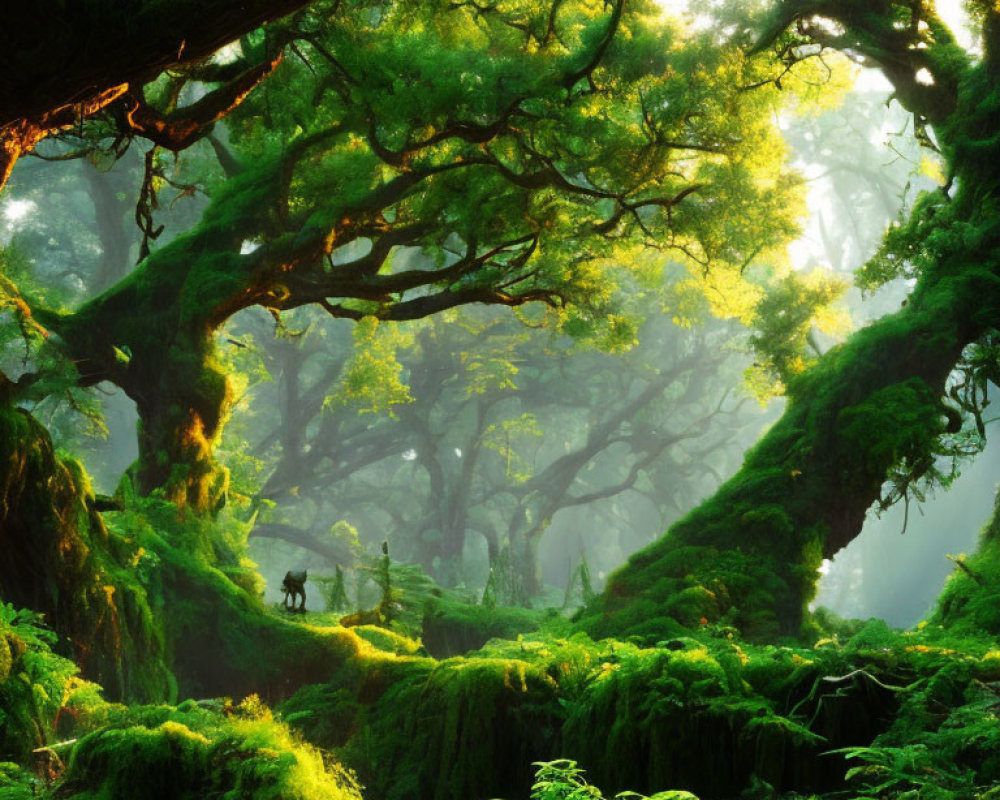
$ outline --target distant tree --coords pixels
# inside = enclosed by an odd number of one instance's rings
[[[446,584],[459,579],[464,548],[469,541],[484,541],[492,563],[506,546],[530,593],[538,592],[536,547],[555,515],[568,509],[598,504],[626,493],[645,493],[661,517],[687,508],[685,490],[696,491],[725,467],[725,452],[744,419],[733,413],[740,401],[728,395],[726,383],[739,380],[738,345],[732,331],[683,330],[655,313],[639,331],[639,344],[627,353],[605,353],[575,346],[544,331],[531,331],[513,319],[464,311],[455,319],[437,320],[401,334],[410,342],[394,354],[408,382],[406,402],[392,406],[392,413],[359,413],[359,398],[344,396],[350,354],[319,325],[290,338],[258,337],[274,380],[258,384],[248,410],[235,414],[234,445],[271,464],[258,498],[278,505],[260,516],[253,535],[280,538],[329,557],[335,551],[326,533],[331,520],[347,517],[377,540],[388,534],[400,555],[417,560]],[[369,371],[365,388],[386,385]],[[372,347],[361,351],[370,367]],[[404,399],[393,393],[379,402]]]

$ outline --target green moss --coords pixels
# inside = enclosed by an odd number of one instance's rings
[[[133,550],[117,537],[109,535],[100,516],[93,509],[94,496],[80,464],[54,451],[49,436],[36,421],[23,411],[0,406],[0,543],[6,555],[0,566],[0,598],[44,613],[49,624],[73,645],[73,654],[87,678],[101,682],[113,696],[145,700],[164,698],[171,692],[171,679],[163,660],[163,638],[153,618],[145,588],[132,571]]]
[[[472,605],[447,596],[438,596],[429,603],[424,613],[421,637],[428,652],[437,657],[446,657],[478,649],[492,638],[510,639],[537,629],[550,612],[524,608],[504,606],[490,608],[482,605]]]
[[[356,626],[352,629],[356,635],[379,650],[389,653],[401,655],[413,655],[425,653],[420,642],[409,638],[393,631],[373,625]]]
[[[0,796],[5,800],[34,800],[40,796],[40,780],[33,774],[16,763],[0,761]]]
[[[194,800],[206,797],[288,800],[346,800],[361,798],[359,788],[351,775],[334,763],[325,764],[319,752],[295,740],[284,725],[273,720],[269,711],[254,697],[221,713],[192,704],[174,709],[163,707],[110,710],[103,727],[81,738],[73,749],[59,796],[103,800],[149,797]]]
[[[998,505],[991,520],[981,533],[977,552],[968,558],[963,554],[952,556],[958,563],[938,599],[936,609],[929,619],[931,623],[943,626],[950,632],[957,635],[1000,635],[1000,505]]]
[[[283,720],[302,732],[309,741],[324,748],[343,747],[356,731],[362,706],[353,692],[346,688],[327,685],[313,685],[304,687],[279,707]]]
[[[501,793],[517,794],[528,784],[530,763],[545,732],[552,728],[553,682],[549,676],[537,667],[518,660],[485,658],[465,660],[453,659],[435,664],[428,660],[411,663],[366,711],[363,725],[342,751],[346,762],[357,767],[362,781],[371,787],[373,795],[393,800],[416,797],[455,800]]]
[[[944,706],[962,701],[964,687],[986,677],[989,664],[1000,675],[1000,660],[979,655],[976,664],[963,666],[970,655],[933,644],[926,634],[901,634],[882,625],[870,625],[844,645],[819,641],[817,649],[751,645],[737,639],[731,627],[704,625],[697,635],[671,639],[650,648],[613,640],[594,642],[579,633],[567,640],[542,632],[511,640],[494,639],[481,651],[439,662],[429,659],[364,657],[323,687],[306,687],[280,707],[285,719],[318,744],[334,748],[379,798],[427,797],[524,796],[530,783],[526,764],[563,755],[585,765],[596,782],[612,791],[630,789],[650,794],[668,787],[706,797],[769,796],[752,788],[771,785],[775,791],[839,792],[849,765],[844,755],[829,756],[826,751],[866,745],[889,728],[908,686],[933,686],[933,698]]]
[[[291,694],[304,683],[324,680],[365,647],[357,635],[342,629],[319,629],[266,611],[259,596],[244,588],[258,586],[254,565],[243,557],[243,524],[223,516],[215,520],[198,515],[181,513],[174,505],[152,499],[137,502],[132,510],[116,515],[114,526],[135,550],[152,556],[142,577],[154,612],[162,627],[166,660],[176,676],[181,696],[242,695],[258,693],[272,700]]]

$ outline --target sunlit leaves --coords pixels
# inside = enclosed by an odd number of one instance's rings
[[[396,358],[396,348],[406,344],[409,337],[397,327],[380,328],[378,320],[369,316],[360,321],[354,330],[355,352],[345,368],[343,377],[336,392],[326,401],[331,404],[355,407],[359,413],[388,410],[391,415],[391,406],[412,401],[408,388],[401,378],[402,367]]]
[[[831,307],[847,288],[843,280],[827,273],[817,271],[803,276],[796,274],[790,275],[771,288],[761,299],[755,311],[754,330],[751,340],[757,360],[751,372],[771,374],[783,384],[804,371],[820,354],[813,330],[834,336],[845,335],[849,327],[849,319],[844,311]],[[758,375],[750,375],[750,382],[758,388],[763,385]]]
[[[523,482],[531,478],[531,465],[523,456],[523,441],[529,438],[538,438],[542,436],[535,414],[528,412],[515,418],[502,420],[487,427],[480,439],[482,446],[499,454],[503,460],[507,479],[515,483]]]
[[[519,0],[489,5],[392,3],[313,8],[299,22],[297,51],[279,67],[276,76],[236,112],[239,147],[262,154],[268,138],[282,148],[315,141],[288,169],[287,216],[312,237],[326,228],[345,231],[326,240],[333,246],[361,235],[373,240],[408,226],[421,232],[410,241],[447,267],[468,253],[487,252],[528,235],[536,239],[524,260],[508,249],[439,287],[452,291],[508,289],[506,294],[556,298],[561,306],[581,304],[586,310],[566,313],[567,329],[606,324],[609,347],[628,346],[628,327],[613,307],[625,282],[614,275],[641,263],[640,247],[662,248],[705,271],[742,271],[755,260],[779,261],[782,244],[796,231],[802,195],[787,166],[774,115],[785,98],[775,89],[745,91],[749,81],[767,67],[706,33],[690,36],[652,6],[627,6],[615,28],[615,7],[589,0],[573,0],[555,5]],[[401,179],[425,173],[403,192],[390,191]],[[617,33],[604,50],[609,31]]]

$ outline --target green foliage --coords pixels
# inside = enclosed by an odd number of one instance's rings
[[[352,690],[327,684],[315,684],[304,687],[280,705],[281,718],[289,725],[302,732],[306,739],[316,745],[329,749],[342,747],[357,730],[359,715],[363,707]]]
[[[956,563],[956,567],[939,596],[936,608],[929,621],[943,626],[949,631],[957,635],[997,635],[1000,631],[1000,512],[995,508],[993,517],[980,534],[978,551],[968,558],[963,554],[951,557]]]
[[[928,659],[933,666],[925,672],[925,678],[911,684],[890,727],[868,746],[851,747],[839,752],[856,764],[845,775],[847,783],[870,798],[887,799],[925,797],[937,800],[979,800],[994,797],[1000,778],[1000,763],[997,759],[999,700],[993,687],[995,679],[1000,675],[996,650],[977,658],[971,654],[959,655],[951,648],[919,644],[908,646],[908,650]],[[955,640],[943,640],[942,644],[956,644]]]
[[[408,388],[401,380],[402,367],[396,357],[397,349],[406,347],[412,336],[398,328],[385,328],[380,326],[377,318],[370,316],[364,318],[354,329],[355,354],[346,365],[337,387],[327,400],[327,404],[348,406],[360,413],[386,412],[394,417],[392,406],[412,402]]]
[[[595,596],[591,582],[591,573],[585,555],[581,554],[580,562],[576,569],[572,571],[565,592],[562,607],[564,611],[569,608],[573,608],[592,602]]]
[[[42,781],[28,770],[15,763],[0,761],[0,796],[5,800],[34,800],[40,796],[40,786]]]
[[[340,566],[336,564],[334,577],[324,576],[320,577],[314,576],[310,578],[314,583],[318,583],[325,602],[325,611],[344,612],[349,608],[349,602],[346,591],[343,571]]]
[[[145,591],[162,632],[166,660],[177,679],[181,695],[231,694],[246,695],[278,683],[295,686],[324,675],[357,652],[358,640],[352,633],[328,631],[316,635],[304,626],[266,612],[260,597],[261,583],[254,564],[244,554],[245,523],[223,516],[214,520],[195,514],[181,512],[175,505],[154,498],[135,501],[134,507],[116,516],[114,526],[136,554],[156,554],[145,569]],[[268,651],[268,658],[261,658],[262,642]]]
[[[325,763],[318,751],[295,740],[285,726],[273,719],[269,710],[253,695],[223,713],[188,702],[176,708],[160,706],[109,710],[101,728],[82,737],[73,749],[60,792],[66,797],[108,800],[143,797],[202,798],[208,796],[286,800],[360,800],[360,789],[352,775],[334,762]]]
[[[954,228],[955,220],[946,196],[940,191],[922,193],[905,220],[897,220],[888,230],[876,254],[856,272],[856,281],[861,289],[870,292],[898,278],[915,279],[928,270],[933,270],[941,257],[954,245],[954,238],[962,235]]]
[[[602,800],[601,791],[587,783],[583,776],[585,771],[572,760],[559,760],[551,762],[538,762],[533,765],[537,767],[535,780],[531,792],[531,800]]]
[[[783,385],[814,363],[819,354],[815,346],[814,329],[817,324],[817,317],[823,314],[827,323],[824,327],[826,333],[842,333],[844,326],[831,324],[829,306],[840,297],[847,288],[844,282],[832,277],[815,274],[803,277],[790,275],[768,288],[757,306],[752,326],[751,345],[757,360],[753,368],[770,374]]]
[[[995,694],[988,686],[1000,673],[1000,660],[987,641],[942,639],[938,628],[902,633],[871,622],[847,641],[819,640],[814,648],[749,645],[729,628],[708,625],[696,636],[668,640],[646,648],[613,639],[595,643],[579,633],[568,639],[547,631],[507,640],[496,639],[477,652],[439,662],[410,658],[380,663],[374,673],[348,671],[323,687],[307,687],[281,707],[286,719],[319,744],[334,746],[380,797],[522,796],[531,781],[523,764],[569,752],[573,758],[546,763],[534,779],[536,796],[601,798],[601,793],[585,779],[579,765],[584,763],[597,784],[620,792],[631,787],[657,798],[690,797],[682,793],[655,792],[665,786],[683,787],[702,797],[802,797],[795,791],[836,798],[856,760],[890,760],[893,748],[909,748],[938,735],[927,747],[931,761],[919,761],[906,773],[903,762],[888,768],[899,773],[880,797],[897,797],[889,790],[924,775],[924,784],[950,785],[951,778],[971,767],[978,777],[954,784],[957,799],[963,786],[980,792],[995,772]],[[942,709],[957,709],[973,699],[976,703],[939,728]]]
[[[603,800],[603,795],[597,788],[589,784],[583,776],[585,771],[569,758],[548,762],[538,762],[535,780],[531,790],[531,800]],[[699,800],[693,794],[683,791],[662,791],[648,797],[629,791],[615,794],[615,800],[624,800],[628,798],[635,800]]]
[[[421,637],[430,654],[440,658],[455,655],[478,649],[492,639],[510,639],[537,629],[544,619],[550,615],[547,611],[508,606],[471,605],[448,593],[440,593],[435,597],[430,598],[423,611]]]
[[[78,678],[79,669],[72,661],[53,652],[56,636],[51,630],[44,626],[38,614],[24,609],[16,609],[10,604],[0,603],[0,760],[16,759],[23,763],[29,762],[31,750],[46,744],[59,734],[59,717],[75,694],[88,695],[95,688]],[[4,774],[4,779],[18,785],[22,783],[16,770]]]

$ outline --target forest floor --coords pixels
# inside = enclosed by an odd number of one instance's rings
[[[707,625],[689,635],[657,643],[589,639],[560,616],[549,615],[538,630],[451,657],[432,659],[419,640],[372,624],[345,630],[336,626],[336,615],[267,613],[302,630],[334,632],[356,641],[356,657],[335,670],[331,681],[307,685],[270,707],[257,697],[186,700],[174,705],[123,705],[104,701],[98,686],[78,679],[74,665],[51,651],[54,638],[33,615],[7,608],[0,622],[0,700],[6,715],[0,746],[12,761],[0,764],[0,796],[7,800],[32,797],[117,798],[152,797],[380,798],[490,799],[591,800],[629,790],[661,800],[751,798],[866,798],[983,800],[1000,796],[1000,648],[988,637],[955,638],[935,624],[900,633],[877,621],[847,623],[821,614],[817,622],[827,629],[810,644],[761,645],[745,642],[730,628]]]

